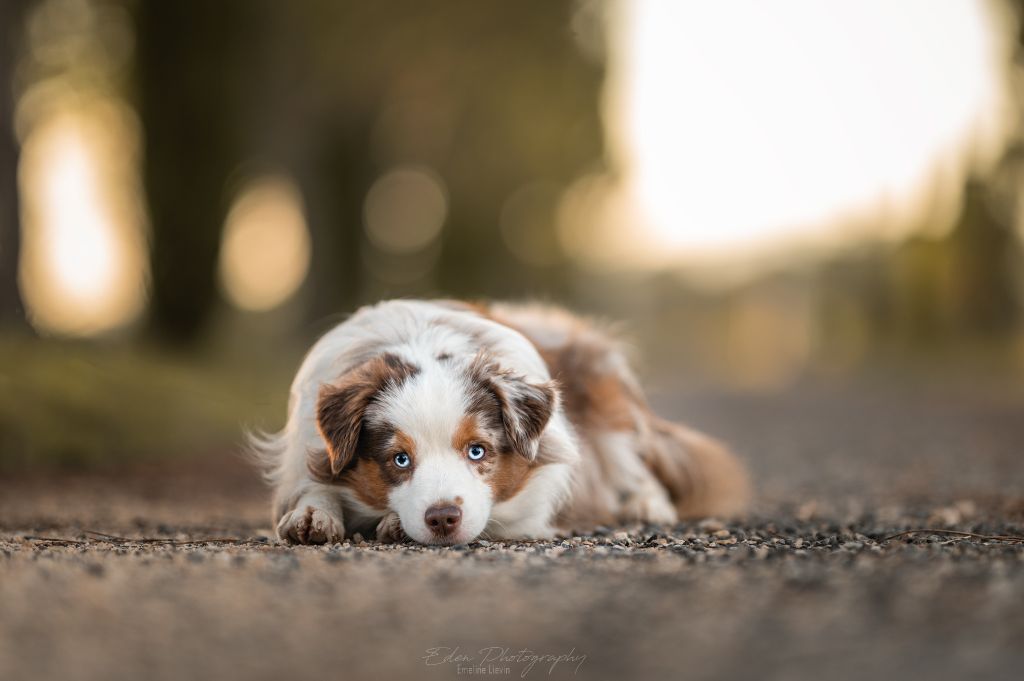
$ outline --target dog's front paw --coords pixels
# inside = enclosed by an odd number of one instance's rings
[[[341,542],[344,537],[344,525],[340,518],[321,508],[306,504],[301,504],[297,507],[283,516],[277,527],[278,536],[289,543],[300,544],[319,544]]]
[[[400,519],[397,513],[391,512],[384,516],[377,525],[376,532],[376,540],[380,542],[400,543],[407,540],[407,536],[401,526]]]

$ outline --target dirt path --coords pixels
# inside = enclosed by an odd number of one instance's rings
[[[1024,543],[990,538],[1023,535],[1024,420],[1012,399],[941,396],[907,402],[904,395],[819,394],[768,400],[728,395],[677,397],[662,411],[693,414],[692,420],[724,435],[749,456],[764,493],[753,515],[735,526],[715,521],[664,528],[632,526],[556,542],[476,544],[456,549],[361,544],[290,548],[270,542],[263,491],[253,477],[231,460],[175,471],[153,469],[125,474],[0,481],[0,679],[261,679],[456,678],[470,675],[538,678],[835,679],[1017,679],[1024,664]],[[106,539],[87,532],[184,541],[215,537],[246,538],[240,543],[143,543]],[[884,540],[899,531],[917,528],[951,529],[981,537],[929,532]],[[72,539],[72,544],[32,539],[27,536]]]

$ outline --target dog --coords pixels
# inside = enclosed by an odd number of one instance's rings
[[[357,533],[383,541],[413,540],[422,544],[457,545],[477,539],[538,539],[620,522],[673,523],[684,518],[733,515],[742,511],[750,493],[746,470],[725,447],[709,437],[656,416],[648,406],[621,347],[608,332],[558,307],[536,304],[473,304],[454,301],[394,300],[365,307],[322,337],[309,351],[292,384],[286,428],[274,435],[252,436],[252,450],[274,490],[273,515],[279,538],[291,544],[317,544],[340,541]]]

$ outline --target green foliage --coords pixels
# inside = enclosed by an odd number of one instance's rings
[[[261,371],[244,372],[209,361],[210,366],[146,352],[128,353],[83,344],[0,340],[0,469],[8,471],[33,468],[118,466],[176,457],[203,457],[240,447],[243,425],[277,428],[285,415],[286,378]]]

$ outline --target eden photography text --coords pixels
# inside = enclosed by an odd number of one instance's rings
[[[577,652],[574,647],[566,653],[553,654],[537,652],[527,648],[516,650],[507,647],[495,646],[484,647],[474,652],[461,650],[459,646],[451,647],[439,646],[426,649],[424,659],[426,666],[440,666],[445,665],[453,667],[457,675],[483,675],[510,676],[516,673],[523,679],[537,667],[551,676],[557,668],[570,669],[575,676],[587,658],[586,654]]]

